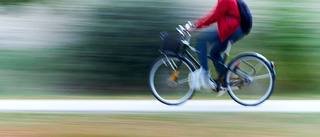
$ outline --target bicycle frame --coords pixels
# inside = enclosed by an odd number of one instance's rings
[[[199,54],[203,54],[194,48],[195,47],[190,46],[190,42],[189,42],[191,38],[191,34],[187,31],[186,32],[185,28],[180,25],[178,29],[177,27],[177,31],[181,34],[181,36],[185,39],[181,40],[183,44],[181,52],[178,56],[181,58],[187,57],[186,58],[189,60],[198,68],[200,68],[201,65],[200,64],[192,55],[188,50],[189,49],[194,52]],[[224,77],[225,71],[229,70],[233,72],[246,80],[248,80],[248,78],[247,76],[242,74],[235,69],[236,70],[232,70],[226,63],[226,61],[229,55],[231,49],[232,43],[232,41],[229,41],[227,47],[227,48],[224,53],[224,58],[223,62],[217,60],[209,55],[206,55],[208,59],[209,59],[213,62],[219,65],[222,70],[217,70],[215,71],[220,72],[218,77],[219,78],[215,80],[211,78],[211,81],[215,81],[218,87],[223,86],[225,86],[229,83],[224,83],[222,86],[222,82],[219,80]],[[175,64],[175,68],[176,67],[174,70],[179,68],[180,64]],[[255,70],[253,66],[249,64],[246,65],[253,67],[252,68]]]
[[[186,57],[198,68],[200,68],[200,64],[192,55],[188,50],[188,47],[190,47],[190,45],[187,45],[185,42],[183,45],[182,52],[180,53],[180,57]],[[212,57],[208,55],[207,54],[207,58],[221,66],[220,68],[225,69],[223,70],[217,70],[218,72],[222,72],[226,70],[230,70],[228,66],[225,63],[228,56],[226,52],[224,56],[224,60],[225,61],[221,62]],[[223,73],[219,73],[219,75],[218,80],[215,81],[217,84],[219,88],[222,83],[219,80],[223,77],[224,77]],[[200,52],[196,51],[194,51],[198,53]],[[212,77],[211,80],[213,81]]]

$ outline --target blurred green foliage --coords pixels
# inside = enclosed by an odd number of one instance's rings
[[[34,0],[2,0],[1,3],[3,5],[13,5],[27,3],[32,1]]]
[[[178,24],[183,24],[189,20],[193,21],[211,10],[216,2],[203,0],[197,1],[175,1],[165,0],[161,1],[147,0],[109,0],[105,1],[95,0],[90,1],[82,0],[61,0],[46,2],[39,0],[0,1],[0,16],[8,20],[19,18],[24,21],[26,28],[32,23],[45,22],[34,28],[43,28],[38,31],[18,29],[17,35],[25,35],[34,34],[34,40],[26,47],[21,46],[24,42],[12,45],[12,41],[22,41],[4,37],[5,33],[0,34],[1,39],[6,41],[4,48],[0,47],[1,75],[4,79],[0,80],[0,93],[6,94],[11,93],[25,94],[30,93],[66,93],[91,94],[130,93],[135,92],[149,93],[147,78],[151,63],[159,56],[158,50],[159,44],[159,31],[173,31]],[[287,1],[265,0],[260,1],[246,0],[253,13],[254,25],[251,34],[235,44],[233,48],[231,57],[242,52],[251,51],[260,53],[276,63],[277,78],[275,93],[305,92],[316,93],[320,90],[319,80],[320,72],[319,54],[320,12],[318,2],[314,0],[298,1]],[[34,16],[37,20],[29,19]],[[47,31],[48,35],[41,34]],[[20,10],[9,10],[12,8]],[[47,18],[41,20],[42,16]]]

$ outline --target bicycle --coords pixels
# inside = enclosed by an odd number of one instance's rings
[[[173,35],[166,32],[161,33],[162,42],[159,52],[163,55],[155,61],[152,66],[149,75],[149,84],[155,98],[161,102],[168,105],[180,105],[193,97],[195,90],[195,74],[196,68],[200,68],[200,64],[198,62],[189,51],[199,53],[194,47],[190,46],[191,35],[182,25],[175,29],[178,31],[178,35]],[[223,67],[226,72],[224,73],[220,73],[217,79],[210,78],[212,82],[216,83],[218,92],[227,92],[232,99],[238,103],[245,106],[255,106],[260,104],[267,100],[272,94],[274,87],[276,75],[274,62],[266,59],[265,57],[258,53],[250,52],[242,53],[233,58],[227,65],[226,62],[228,56],[231,48],[232,42],[229,41],[228,47],[224,53],[224,61],[222,62],[216,60],[208,55],[206,56],[211,60],[218,63]]]

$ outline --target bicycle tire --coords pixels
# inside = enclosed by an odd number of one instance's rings
[[[227,83],[227,87],[228,93],[233,100],[242,105],[247,106],[256,106],[264,102],[270,97],[273,92],[275,81],[275,73],[274,69],[266,58],[261,55],[257,53],[246,53],[238,56],[231,61],[228,65],[229,69],[226,74],[225,79],[225,83]]]
[[[194,93],[194,84],[192,84],[192,81],[194,81],[194,75],[190,75],[195,69],[195,68],[186,58],[172,57],[162,57],[158,59],[157,59],[154,64],[153,64],[149,74],[149,84],[153,94],[156,99],[165,104],[170,105],[178,105],[185,102],[186,101],[192,97]],[[177,75],[176,80],[172,80],[172,77],[174,70],[170,64],[168,60],[172,61],[177,64],[181,62],[180,68],[176,70],[179,71],[179,72],[178,77]]]

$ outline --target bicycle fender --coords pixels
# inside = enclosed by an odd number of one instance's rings
[[[273,66],[272,62],[267,59],[267,58],[260,54],[255,52],[245,52],[241,53],[237,55],[236,56],[229,64],[233,63],[237,59],[243,56],[254,56],[259,58],[268,64],[268,67],[274,72],[272,72],[274,79],[276,78],[276,74],[275,69]]]

